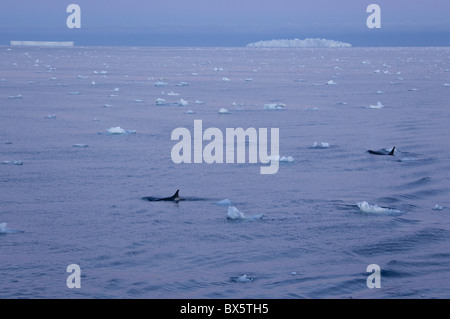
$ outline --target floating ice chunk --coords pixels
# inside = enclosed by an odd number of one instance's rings
[[[250,82],[253,81],[253,78],[246,78],[245,80],[246,82]]]
[[[81,95],[81,93],[77,91],[72,91],[67,93],[70,95]]]
[[[230,114],[231,112],[224,108],[220,108],[219,110],[219,114]]]
[[[169,84],[167,83],[168,82],[158,81],[154,83],[155,88],[156,87],[166,86]]]
[[[53,77],[48,80],[53,81],[59,80],[55,77]]]
[[[125,134],[125,130],[120,127],[112,127],[108,129],[107,128],[107,132],[111,134]]]
[[[118,87],[116,89],[115,87],[113,91],[115,92],[119,92],[120,90]]]
[[[0,224],[0,234],[10,234],[19,233],[23,233],[23,231],[12,229],[7,228],[7,223],[3,222],[1,223]]]
[[[56,117],[56,115],[54,114],[47,114],[49,115],[45,116],[45,118],[50,119],[55,119]]]
[[[89,77],[82,75],[77,75],[77,79],[86,79]]]
[[[380,109],[384,107],[381,102],[377,102],[377,104],[375,105],[370,105],[365,107],[365,108],[370,109]]]
[[[220,80],[227,82],[231,81],[232,80],[227,77],[224,77]]]
[[[380,90],[378,90],[377,89],[376,94],[385,94],[385,92]]]
[[[337,102],[339,103],[335,103],[338,105],[347,105],[347,102]]]
[[[161,98],[157,98],[156,101],[156,105],[161,105],[159,106],[163,105],[167,105],[167,101],[166,100]]]
[[[91,83],[91,86],[95,86],[96,84],[95,80],[94,82],[93,80]]]
[[[450,87],[450,83],[445,83],[444,82],[443,87]]]
[[[219,201],[215,203],[216,205],[221,206],[230,206],[234,204],[230,201],[232,200],[226,199]]]
[[[245,283],[252,282],[253,280],[253,278],[247,277],[247,275],[245,274],[235,279],[236,282],[239,283]]]
[[[218,67],[214,68],[214,71],[223,71],[225,70],[221,67],[217,68]]]
[[[144,101],[140,99],[139,99],[134,99],[135,104],[136,103],[140,103]]]
[[[185,82],[181,82],[177,84],[176,85],[176,86],[183,87],[189,86],[189,83]]]
[[[75,144],[73,145],[72,146],[72,147],[79,148],[86,148],[90,146],[86,144]]]
[[[186,110],[186,114],[196,114],[196,112],[192,110],[188,110],[187,112]]]
[[[262,218],[264,216],[261,214],[254,215],[248,216],[244,215],[244,213],[240,212],[237,208],[233,206],[229,206],[228,209],[227,215],[227,219],[232,220],[257,220]]]
[[[23,161],[19,161],[18,160],[14,161],[5,161],[1,162],[1,164],[8,165],[15,165],[19,166],[23,165]]]
[[[188,104],[188,102],[186,100],[182,99],[180,99],[177,104],[179,106],[187,106]]]
[[[137,132],[134,130],[127,130],[123,129],[120,127],[112,127],[106,130],[108,134],[117,135],[130,134],[134,134]]]
[[[15,96],[9,96],[8,99],[22,99],[22,94],[19,94]]]
[[[444,209],[444,207],[437,204],[436,204],[433,209],[433,210],[438,211],[440,211]]]
[[[197,100],[193,103],[196,104],[204,104],[204,102]]]
[[[287,106],[285,104],[281,103],[270,103],[268,104],[264,104],[264,109],[271,110],[278,110],[283,109]]]
[[[309,111],[316,111],[320,109],[316,107],[315,107],[309,107],[304,110]]]
[[[381,214],[392,215],[400,215],[405,213],[402,211],[390,208],[386,208],[375,205],[372,205],[365,201],[361,202],[358,202],[357,205],[360,210],[365,213]]]
[[[297,39],[277,39],[266,41],[261,41],[253,43],[248,44],[247,47],[277,48],[324,48],[351,47],[351,44],[343,42],[325,39],[315,38],[307,38],[302,40],[295,38]]]
[[[418,89],[416,88],[410,88],[412,89],[408,89],[408,91],[418,91]]]
[[[328,85],[337,85],[337,83],[332,80],[329,81],[325,83]]]
[[[313,146],[311,147],[321,149],[329,148],[330,147],[329,143],[325,142],[321,142],[321,143],[314,142]]]
[[[111,108],[114,106],[110,104],[104,104],[103,107],[106,108]]]
[[[178,96],[179,94],[180,93],[176,93],[172,91],[166,94],[169,96]]]

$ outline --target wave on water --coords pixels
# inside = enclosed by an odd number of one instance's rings
[[[392,215],[396,216],[404,214],[405,213],[401,211],[396,209],[381,207],[377,205],[373,204],[373,205],[368,203],[367,201],[362,201],[364,202],[358,202],[357,205],[360,210],[361,211],[365,213],[374,214]]]

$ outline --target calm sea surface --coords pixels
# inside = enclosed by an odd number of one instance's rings
[[[259,49],[239,48],[172,48],[78,47],[67,49],[0,46],[0,298],[446,298],[450,297],[450,48]],[[279,128],[280,156],[292,157],[291,161],[281,162],[278,173],[271,175],[260,175],[260,164],[175,164],[171,157],[173,130],[180,127],[193,131],[195,120],[202,120],[203,130],[216,127],[225,134],[226,128]],[[228,206],[216,204],[226,198],[245,216],[263,214],[261,219],[227,220]],[[69,264],[78,264],[81,270],[81,288],[69,289],[66,284]],[[381,288],[367,288],[368,266],[379,264]],[[144,202],[142,196],[169,197],[178,189],[186,202]],[[368,149],[396,148],[395,156],[378,156],[367,153]],[[264,110],[265,104],[285,104],[284,109]],[[109,134],[107,129],[120,127],[126,134]],[[157,98],[166,100],[167,105],[156,105]],[[218,114],[224,107],[230,114]]]

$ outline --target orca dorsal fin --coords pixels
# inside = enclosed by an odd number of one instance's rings
[[[396,148],[395,145],[389,154],[391,156],[393,156]]]
[[[179,191],[178,189],[172,197],[175,198],[179,197]]]

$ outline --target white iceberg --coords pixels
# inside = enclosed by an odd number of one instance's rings
[[[261,41],[248,44],[247,43],[247,47],[264,48],[346,48],[351,47],[351,44],[343,42],[331,40],[316,38],[307,38],[302,40],[295,38],[297,39],[277,39],[266,41]]]
[[[224,108],[220,108],[218,112],[220,113],[218,114],[230,114],[231,112]]]
[[[167,83],[168,82],[158,81],[154,83],[155,88],[156,87],[166,86],[169,84]]]
[[[47,114],[49,115],[45,116],[45,118],[50,119],[55,119],[56,117],[56,115],[54,114]]]
[[[232,206],[229,206],[228,209],[227,215],[227,219],[232,220],[257,220],[262,218],[264,216],[261,214],[247,216],[243,213],[239,211],[236,207]]]
[[[187,112],[186,110],[186,114],[196,114],[196,112],[192,110],[188,110]]]
[[[186,100],[182,99],[180,99],[177,104],[179,106],[187,106],[188,104],[188,102]]]
[[[433,210],[438,211],[440,211],[444,209],[444,207],[437,204],[436,204],[433,209]]]
[[[332,80],[329,81],[325,83],[328,85],[337,85],[337,83]]]

